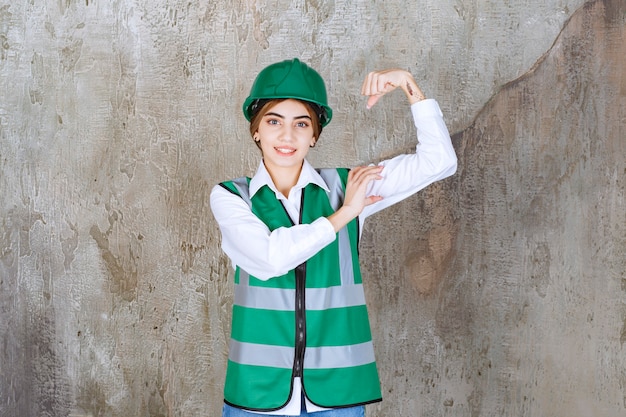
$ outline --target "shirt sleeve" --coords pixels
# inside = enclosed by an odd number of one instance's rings
[[[220,229],[222,236],[222,249],[233,263],[255,277],[264,280],[285,274],[310,258],[330,243],[335,240],[336,234],[332,225],[327,218],[322,217],[311,223],[279,228],[272,231],[257,217],[252,213],[249,206],[243,199],[216,184],[212,190],[210,197],[211,209]]]
[[[372,182],[368,191],[368,195],[376,195],[384,197],[381,201],[365,207],[360,216],[362,221],[367,217],[392,205],[408,197],[436,181],[443,179],[455,173],[457,166],[457,159],[448,130],[443,119],[443,115],[437,102],[432,99],[426,99],[412,105],[411,110],[416,128],[418,141],[415,153],[400,155],[378,164],[385,166],[381,174],[382,179]]]

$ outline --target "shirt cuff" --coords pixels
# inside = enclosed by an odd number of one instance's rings
[[[443,114],[439,106],[437,101],[434,99],[425,99],[411,105],[411,111],[414,119],[416,123],[420,120],[430,118],[434,116],[437,117],[443,117]]]
[[[312,226],[316,228],[314,229],[319,231],[320,238],[323,239],[326,245],[334,241],[337,235],[331,222],[325,217],[320,217],[311,223],[311,227]]]

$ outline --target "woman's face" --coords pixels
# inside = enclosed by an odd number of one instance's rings
[[[308,151],[315,143],[314,133],[308,107],[298,100],[288,99],[281,102],[270,108],[262,117],[258,129],[254,135],[255,141],[259,142],[265,165],[271,173],[273,169],[295,168],[300,169]]]

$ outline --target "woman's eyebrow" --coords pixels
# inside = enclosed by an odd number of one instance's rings
[[[269,112],[264,115],[266,116],[272,116],[277,117],[283,119],[285,119],[285,116],[282,115],[274,112]],[[296,119],[300,119],[305,118],[311,120],[311,117],[308,115],[300,115],[302,116],[297,116],[293,118]]]

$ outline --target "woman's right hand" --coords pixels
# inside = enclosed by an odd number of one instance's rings
[[[380,174],[384,167],[375,165],[373,166],[361,166],[351,169],[349,173],[348,178],[343,206],[332,215],[328,217],[336,232],[337,232],[361,213],[364,207],[382,200],[382,196],[367,196],[367,191],[368,187],[371,182],[383,178]]]

